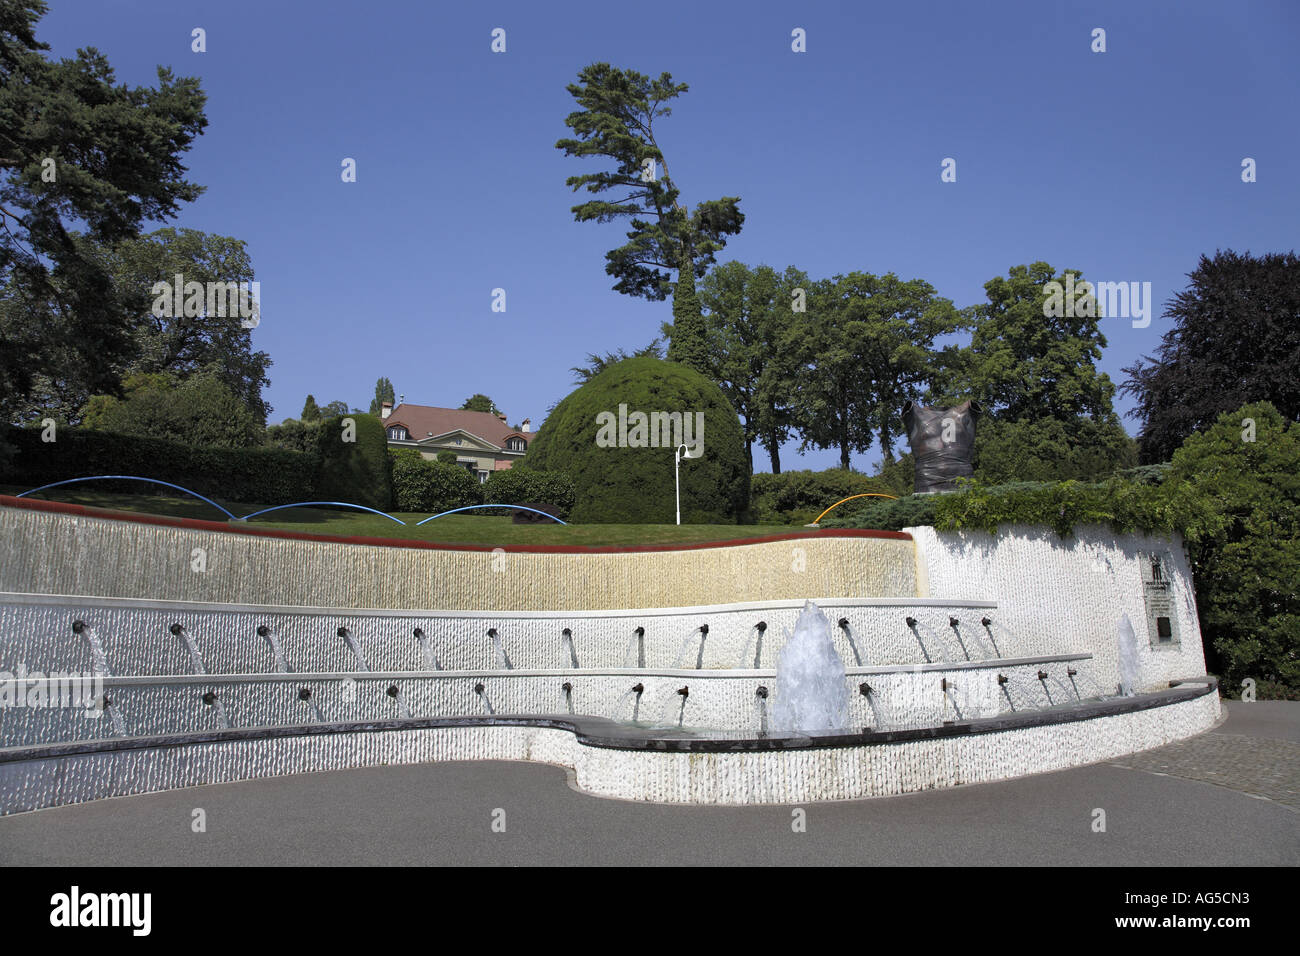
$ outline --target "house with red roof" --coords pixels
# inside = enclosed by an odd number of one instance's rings
[[[436,459],[439,452],[450,451],[456,455],[456,462],[484,482],[493,471],[508,469],[526,453],[530,440],[535,434],[530,431],[530,420],[525,418],[518,429],[510,427],[504,414],[416,405],[400,401],[395,407],[387,402],[382,403],[381,414],[390,448],[410,448],[418,451],[426,459]]]

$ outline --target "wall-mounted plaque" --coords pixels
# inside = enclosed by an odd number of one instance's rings
[[[1144,553],[1140,555],[1143,585],[1143,592],[1149,640],[1151,647],[1175,646],[1180,643],[1173,585],[1169,572],[1172,567],[1172,555],[1168,551]]]

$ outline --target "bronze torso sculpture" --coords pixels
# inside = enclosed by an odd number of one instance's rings
[[[902,416],[912,451],[915,471],[914,490],[918,493],[953,490],[956,478],[973,475],[972,462],[976,420],[981,410],[977,402],[967,401],[960,405],[946,409],[926,408],[909,401],[904,407]]]

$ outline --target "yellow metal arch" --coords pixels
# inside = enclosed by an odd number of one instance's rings
[[[880,497],[898,501],[898,497],[886,494],[867,493],[850,496],[837,502],[828,508],[823,512],[814,520],[813,524],[818,524],[824,516],[841,504],[854,499],[864,497]]]

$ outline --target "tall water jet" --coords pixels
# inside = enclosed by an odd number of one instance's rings
[[[830,622],[813,602],[807,601],[796,622],[793,635],[789,635],[778,656],[771,724],[774,730],[809,733],[843,730],[847,728],[849,691],[844,664],[833,643]]]
[[[1126,697],[1135,695],[1139,679],[1138,652],[1136,635],[1128,615],[1123,613],[1118,628],[1119,685],[1120,695]]]

